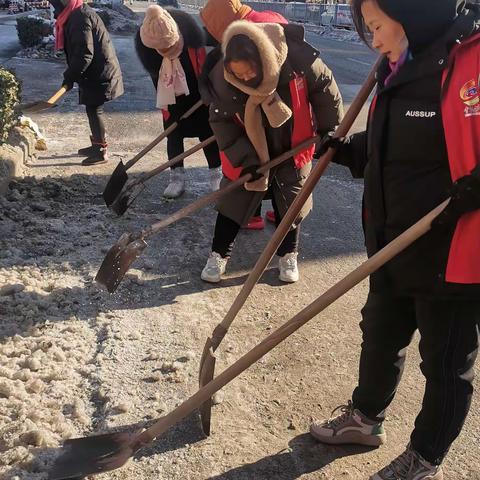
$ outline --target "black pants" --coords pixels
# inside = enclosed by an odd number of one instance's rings
[[[86,111],[89,122],[91,132],[93,140],[98,143],[106,143],[106,133],[105,126],[103,118],[104,110],[104,104],[95,106],[89,105],[86,106]]]
[[[170,160],[184,152],[184,138],[180,133],[175,131],[170,134],[167,138],[167,151],[168,159]],[[216,142],[213,142],[202,149],[207,160],[208,166],[211,169],[220,167],[221,161],[218,146]],[[210,137],[209,135],[203,134],[199,137],[200,143]],[[182,161],[171,167],[173,169],[185,166],[183,161]]]
[[[393,399],[403,371],[407,348],[417,328],[421,336],[419,348],[422,360],[421,370],[426,379],[426,384],[422,408],[416,419],[411,438],[411,446],[431,463],[440,464],[462,428],[470,407],[473,390],[474,364],[478,353],[480,321],[480,301],[436,300],[411,297],[397,297],[370,293],[362,314],[361,328],[363,333],[363,341],[360,363],[359,384],[353,395],[353,405],[369,418],[381,420],[385,419],[385,411]]]
[[[217,217],[212,245],[212,251],[219,253],[223,258],[230,257],[234,245],[235,239],[240,229],[240,225],[229,218],[219,213]],[[300,233],[300,224],[294,229],[289,231],[280,245],[277,251],[277,255],[281,256],[281,257],[288,253],[296,252],[298,249]],[[276,226],[280,224],[281,220],[276,203],[272,197],[272,203],[275,214]]]

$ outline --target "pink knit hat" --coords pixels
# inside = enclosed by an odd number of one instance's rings
[[[146,47],[158,50],[166,50],[176,44],[179,40],[180,36],[177,24],[168,11],[157,5],[152,5],[147,8],[140,32],[141,41]]]

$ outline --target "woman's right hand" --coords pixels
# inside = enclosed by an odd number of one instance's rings
[[[321,157],[331,148],[336,150],[345,144],[349,140],[344,137],[334,137],[334,132],[330,132],[324,136],[316,148],[314,156],[317,159]]]

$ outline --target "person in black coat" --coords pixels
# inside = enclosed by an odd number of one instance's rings
[[[154,4],[147,9],[144,21],[135,38],[135,44],[138,57],[151,78],[157,93],[157,107],[162,110],[165,130],[200,100],[198,81],[205,57],[205,35],[192,16],[182,11],[174,9],[166,10]],[[208,106],[202,105],[189,117],[183,120],[179,125],[167,138],[167,152],[169,160],[184,152],[184,138],[197,138],[202,141],[214,135],[208,122]],[[203,149],[210,171],[210,181],[212,190],[218,189],[221,178],[220,157],[217,143],[213,142]],[[176,198],[183,194],[185,187],[186,174],[182,162],[172,167],[170,182],[163,194],[168,198]],[[171,87],[167,86],[164,78],[172,80]]]
[[[363,221],[367,251],[370,258],[449,197],[449,204],[432,223],[432,229],[372,275],[367,303],[363,309],[361,327],[363,336],[358,385],[347,405],[342,406],[340,415],[326,422],[313,423],[311,434],[322,442],[331,444],[354,443],[375,446],[385,443],[384,421],[387,408],[393,400],[403,372],[407,348],[416,330],[420,333],[421,370],[426,380],[423,403],[405,452],[372,476],[370,480],[442,480],[443,476],[441,464],[450,447],[461,431],[472,401],[474,368],[479,346],[480,314],[480,152],[480,99],[478,63],[480,52],[480,10],[459,0],[351,0],[353,15],[360,35],[365,39],[367,27],[372,32],[372,46],[385,56],[377,71],[377,91],[371,106],[367,130],[344,140],[325,139],[320,154],[328,145],[337,147],[335,162],[349,167],[354,177],[364,178]]]
[[[112,43],[104,23],[94,10],[83,4],[83,0],[49,0],[54,9],[54,15],[56,19],[55,34],[56,49],[64,49],[68,66],[64,73],[63,84],[69,91],[76,82],[79,87],[79,103],[85,105],[91,131],[91,146],[79,150],[77,154],[87,156],[82,162],[83,165],[93,165],[107,162],[107,146],[103,110],[104,103],[123,95],[124,90],[121,69]]]

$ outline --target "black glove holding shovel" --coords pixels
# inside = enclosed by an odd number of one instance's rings
[[[334,137],[334,132],[330,132],[325,135],[317,146],[314,154],[314,158],[319,158],[323,156],[330,148],[332,148],[338,151],[343,146],[349,143],[351,137]]]
[[[446,230],[451,228],[456,225],[461,216],[467,213],[480,209],[480,165],[471,174],[460,178],[452,186],[450,192],[451,200],[447,206],[432,222],[432,229],[441,230]]]

